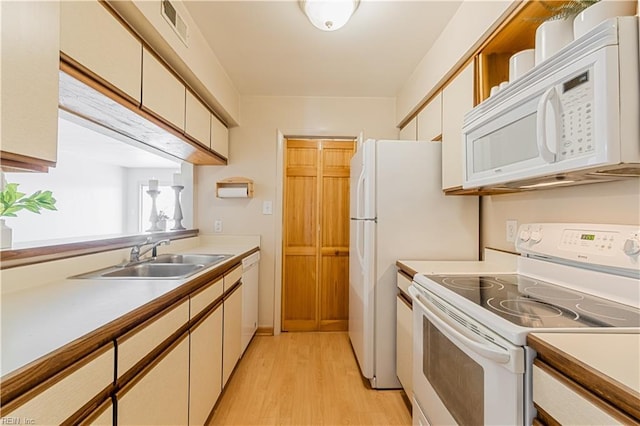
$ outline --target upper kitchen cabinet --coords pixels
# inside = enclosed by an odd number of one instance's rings
[[[211,147],[211,114],[209,111],[191,91],[187,90],[186,95],[185,133],[189,136],[208,149]]]
[[[60,49],[62,58],[80,67],[98,79],[104,84],[137,105],[141,103],[142,42],[117,20],[107,8],[97,1],[72,2],[62,1],[60,15]]]
[[[146,48],[143,51],[142,89],[142,108],[147,111],[168,122],[180,130],[184,130],[185,126],[185,113],[186,91],[184,84],[162,63]]]
[[[415,117],[405,125],[400,131],[399,136],[400,140],[417,140],[417,120]]]
[[[6,171],[27,170],[46,171],[55,165],[57,158],[58,90],[59,51],[60,29],[59,24],[60,2],[1,1],[0,5],[1,17],[1,47],[2,51],[1,72],[1,149],[2,169]]]
[[[497,86],[502,82],[509,81],[509,60],[512,55],[520,51],[535,48],[535,33],[538,26],[553,13],[549,6],[559,8],[569,1],[556,1],[546,4],[541,1],[528,1],[522,3],[480,47],[476,54],[476,60],[478,65],[476,103],[483,101],[489,97],[491,87]]]
[[[224,158],[228,160],[229,154],[229,132],[227,127],[215,116],[211,114],[211,149]]]
[[[474,64],[472,60],[459,74],[444,87],[442,94],[442,183],[444,192],[449,192],[458,190],[462,187],[463,179],[462,131],[464,116],[474,105]]]
[[[435,95],[419,113],[417,117],[417,140],[434,141],[442,140],[442,94],[440,92]]]

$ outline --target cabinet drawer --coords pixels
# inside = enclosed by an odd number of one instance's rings
[[[141,95],[142,43],[132,34],[102,5],[97,1],[62,1],[61,9],[60,50],[65,54],[134,100],[139,106]]]
[[[184,130],[185,118],[185,86],[157,59],[147,50],[143,49],[142,95],[142,103],[143,107],[149,110],[181,130]]]
[[[236,282],[242,278],[242,267],[240,264],[239,266],[235,268],[229,272],[225,274],[224,279],[224,291],[227,292]]]
[[[191,303],[190,316],[191,320],[202,311],[210,304],[223,295],[223,278],[218,278],[215,282],[204,289],[191,296],[190,305]]]
[[[185,132],[201,144],[207,148],[210,148],[210,140],[211,126],[210,124],[211,114],[207,108],[188,90],[186,94]]]
[[[602,425],[628,424],[629,419],[621,412],[609,405],[545,364],[536,360],[533,369],[533,399],[535,404],[543,409],[548,415],[561,424]]]
[[[211,149],[217,153],[225,158],[228,158],[228,154],[229,134],[228,128],[216,117],[212,115],[211,118]]]
[[[159,314],[117,340],[118,352],[117,377],[119,377],[147,355],[161,343],[182,326],[188,322],[189,318],[189,301],[186,300],[178,306],[165,313]]]
[[[115,364],[113,344],[109,344],[106,348],[98,351],[96,355],[91,355],[66,369],[57,375],[10,403],[2,407],[2,418],[31,419],[35,425],[61,424],[101,392],[113,384],[113,373]]]

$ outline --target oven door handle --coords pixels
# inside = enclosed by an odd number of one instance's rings
[[[490,344],[486,344],[473,340],[465,334],[471,331],[464,330],[447,320],[437,307],[427,300],[414,288],[410,287],[409,291],[413,297],[414,302],[416,302],[419,308],[437,327],[446,337],[453,341],[458,341],[462,343],[470,349],[490,360],[502,364],[508,364],[511,358],[510,353],[494,349],[496,345]]]

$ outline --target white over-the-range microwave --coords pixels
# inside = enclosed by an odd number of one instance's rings
[[[554,185],[577,184],[640,176],[640,86],[638,17],[621,17],[608,20],[568,46],[471,110],[465,117],[463,130],[464,188],[533,188]]]

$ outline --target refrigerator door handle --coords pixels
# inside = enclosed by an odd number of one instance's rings
[[[364,197],[362,194],[362,190],[363,192],[365,177],[364,179],[365,172],[365,168],[363,167],[358,178],[356,189],[356,218],[363,218],[361,210],[364,202]]]
[[[355,220],[356,230],[356,253],[358,258],[360,269],[364,275],[364,256],[360,248],[361,239],[364,237],[361,234],[361,229],[364,225],[364,222],[360,220]],[[364,246],[364,241],[362,241],[362,245]]]

